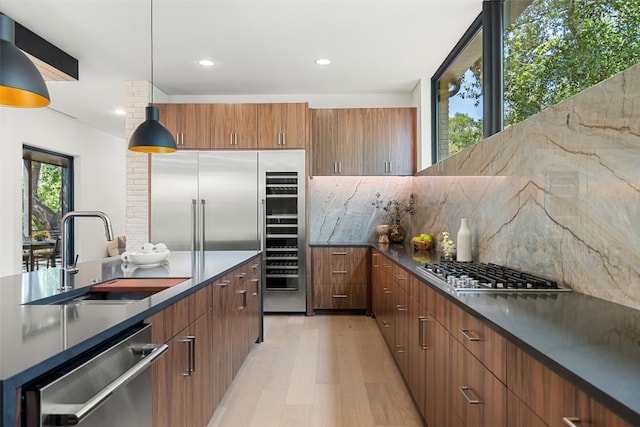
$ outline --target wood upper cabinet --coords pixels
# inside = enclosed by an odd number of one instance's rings
[[[312,170],[314,175],[363,175],[363,153],[365,109],[311,109],[312,130],[313,164]]]
[[[313,268],[314,303],[315,309],[367,309],[368,255],[368,249],[352,247],[324,247],[322,248],[312,248]]]
[[[210,118],[211,136],[211,148],[216,149],[257,149],[257,104],[211,104],[211,114]]]
[[[258,149],[305,149],[307,138],[307,125],[308,103],[283,103],[281,104],[257,104],[258,128]]]
[[[160,121],[165,125],[175,138],[178,149],[207,149],[211,148],[211,130],[210,126],[211,108],[210,104],[169,104],[153,104],[159,108],[160,114]]]
[[[416,108],[356,108],[354,109],[312,109],[311,120],[313,152],[313,175],[411,175],[415,172],[416,130]]]
[[[364,133],[364,175],[413,175],[415,168],[416,122],[416,108],[374,108],[366,110]]]

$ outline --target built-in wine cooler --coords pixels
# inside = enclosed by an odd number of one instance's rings
[[[266,312],[304,312],[306,308],[305,263],[305,229],[304,225],[305,213],[305,195],[304,152],[278,152],[274,154],[273,164],[266,163],[263,174],[264,195],[263,199],[264,225],[263,253],[264,263],[264,307]],[[282,156],[289,157],[296,154],[297,161],[286,161]]]

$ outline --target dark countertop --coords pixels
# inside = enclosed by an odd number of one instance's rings
[[[439,257],[437,253],[420,251],[419,256],[415,254],[411,245],[391,245],[374,243],[369,245],[387,256],[466,310],[485,320],[488,325],[508,338],[525,351],[620,415],[633,425],[640,426],[640,311],[576,292],[549,294],[508,294],[466,293],[458,295],[447,288],[431,282],[414,272],[416,267],[424,265],[424,260],[417,261],[414,257]],[[361,246],[359,245],[319,243],[314,246]]]
[[[184,282],[139,301],[130,304],[52,305],[36,305],[33,301],[57,299],[63,295],[57,290],[60,280],[60,268],[55,268],[0,278],[0,377],[3,387],[3,403],[5,409],[12,390],[123,331],[178,300],[183,298],[259,254],[255,251],[215,251],[206,253],[202,263],[193,264],[190,252],[172,252],[168,264],[150,268],[125,268],[119,256],[80,264],[79,274],[70,277],[76,288],[64,294],[84,293],[93,280],[104,281],[121,277],[172,277],[185,278]]]

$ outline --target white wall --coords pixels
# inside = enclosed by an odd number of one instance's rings
[[[49,109],[24,109],[0,107],[0,277],[20,273],[21,269],[21,242],[22,238],[21,217],[22,144],[46,149],[74,157],[75,175],[74,186],[75,210],[102,210],[111,217],[115,235],[125,234],[125,165],[126,141],[82,124],[74,120]],[[76,221],[76,240],[75,245],[80,261],[101,258],[106,254],[106,241],[103,224],[99,219],[84,218]]]

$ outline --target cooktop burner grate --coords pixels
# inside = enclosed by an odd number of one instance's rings
[[[469,291],[478,292],[492,291],[497,292],[555,292],[570,291],[571,289],[560,286],[554,281],[510,268],[490,263],[481,263],[449,261],[443,261],[435,263],[430,263],[418,268],[418,272],[425,277],[438,280],[459,292]]]

